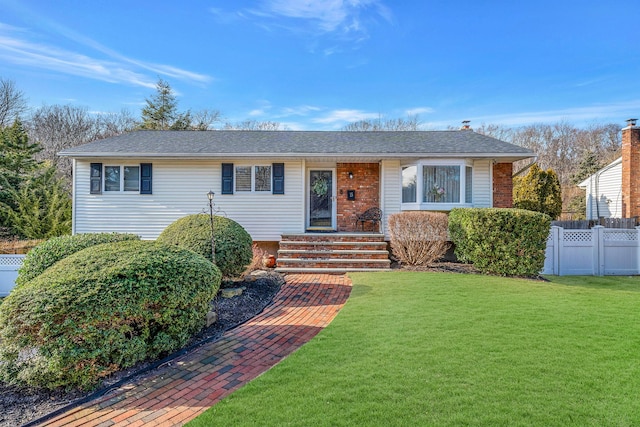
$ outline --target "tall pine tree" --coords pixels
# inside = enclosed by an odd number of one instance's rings
[[[183,130],[190,129],[192,120],[190,112],[180,113],[177,108],[177,102],[171,86],[166,81],[159,79],[156,85],[156,93],[152,96],[146,99],[146,105],[142,110],[141,114],[142,118],[141,128],[151,130]]]
[[[26,131],[24,127],[20,121],[16,120],[11,127],[0,128],[0,203],[8,206],[13,209],[17,206],[12,196],[12,191],[18,191],[24,182],[28,180],[39,167],[39,163],[34,158],[35,154],[40,151],[40,147],[37,143],[31,144]],[[6,215],[0,214],[0,227],[8,227],[7,219]]]

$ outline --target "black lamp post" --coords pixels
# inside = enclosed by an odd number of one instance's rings
[[[207,195],[209,202],[210,211],[211,233],[212,233],[211,240],[212,250],[211,248],[212,261],[215,265],[215,234],[213,210],[213,199],[215,194],[214,192],[210,190],[207,194]]]

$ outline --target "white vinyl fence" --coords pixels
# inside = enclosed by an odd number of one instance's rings
[[[640,275],[640,227],[633,229],[615,229],[596,226],[591,229],[564,229],[553,225],[547,243],[545,264],[542,274],[557,275]]]
[[[25,255],[0,255],[0,297],[7,296],[15,285],[15,280],[18,275],[18,270],[23,262]]]

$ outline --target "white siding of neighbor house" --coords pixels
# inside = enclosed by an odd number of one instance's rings
[[[126,232],[140,235],[144,239],[155,239],[165,227],[177,219],[190,214],[210,212],[206,193],[212,189],[215,193],[214,202],[219,215],[228,217],[242,225],[250,234],[255,241],[279,241],[282,233],[304,232],[304,201],[302,189],[303,169],[301,161],[285,162],[285,195],[274,195],[269,192],[235,192],[231,195],[221,195],[221,161],[185,160],[110,159],[76,160],[74,191],[74,233],[103,232]],[[91,162],[101,162],[105,165],[132,165],[151,162],[153,166],[152,194],[124,193],[114,193],[104,192],[98,195],[89,194],[89,171]],[[265,159],[255,160],[244,159],[235,161],[227,160],[223,162],[247,165],[266,165],[281,161]]]
[[[492,207],[492,194],[493,190],[492,185],[492,160],[475,160],[473,163],[473,207]]]
[[[622,162],[616,161],[597,173],[586,179],[583,183],[586,184],[586,215],[587,219],[597,219],[600,217],[611,218],[618,218],[622,217]]]
[[[381,163],[381,207],[384,216],[382,220],[384,233],[387,239],[389,238],[388,229],[388,217],[393,214],[401,211],[402,191],[401,164],[399,160],[383,160]]]

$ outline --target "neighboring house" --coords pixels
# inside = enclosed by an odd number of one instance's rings
[[[628,119],[628,126],[622,129],[622,156],[581,182],[578,186],[585,189],[586,197],[586,219],[611,218],[631,218],[640,216],[640,127],[636,126],[636,119]]]
[[[283,235],[318,231],[356,232],[356,215],[371,207],[379,207],[384,213],[382,221],[384,234],[388,215],[405,210],[447,211],[455,207],[512,207],[512,162],[535,156],[531,151],[475,132],[469,129],[456,131],[366,132],[298,131],[137,131],[64,150],[59,155],[73,158],[73,232],[126,232],[138,234],[144,239],[155,239],[168,224],[185,215],[208,211],[207,191],[215,192],[214,203],[220,213],[240,223],[257,242],[280,242]]]
[[[622,159],[621,157],[616,160],[578,184],[579,187],[585,189],[586,193],[586,219],[591,220],[601,218],[621,218],[622,212]]]

